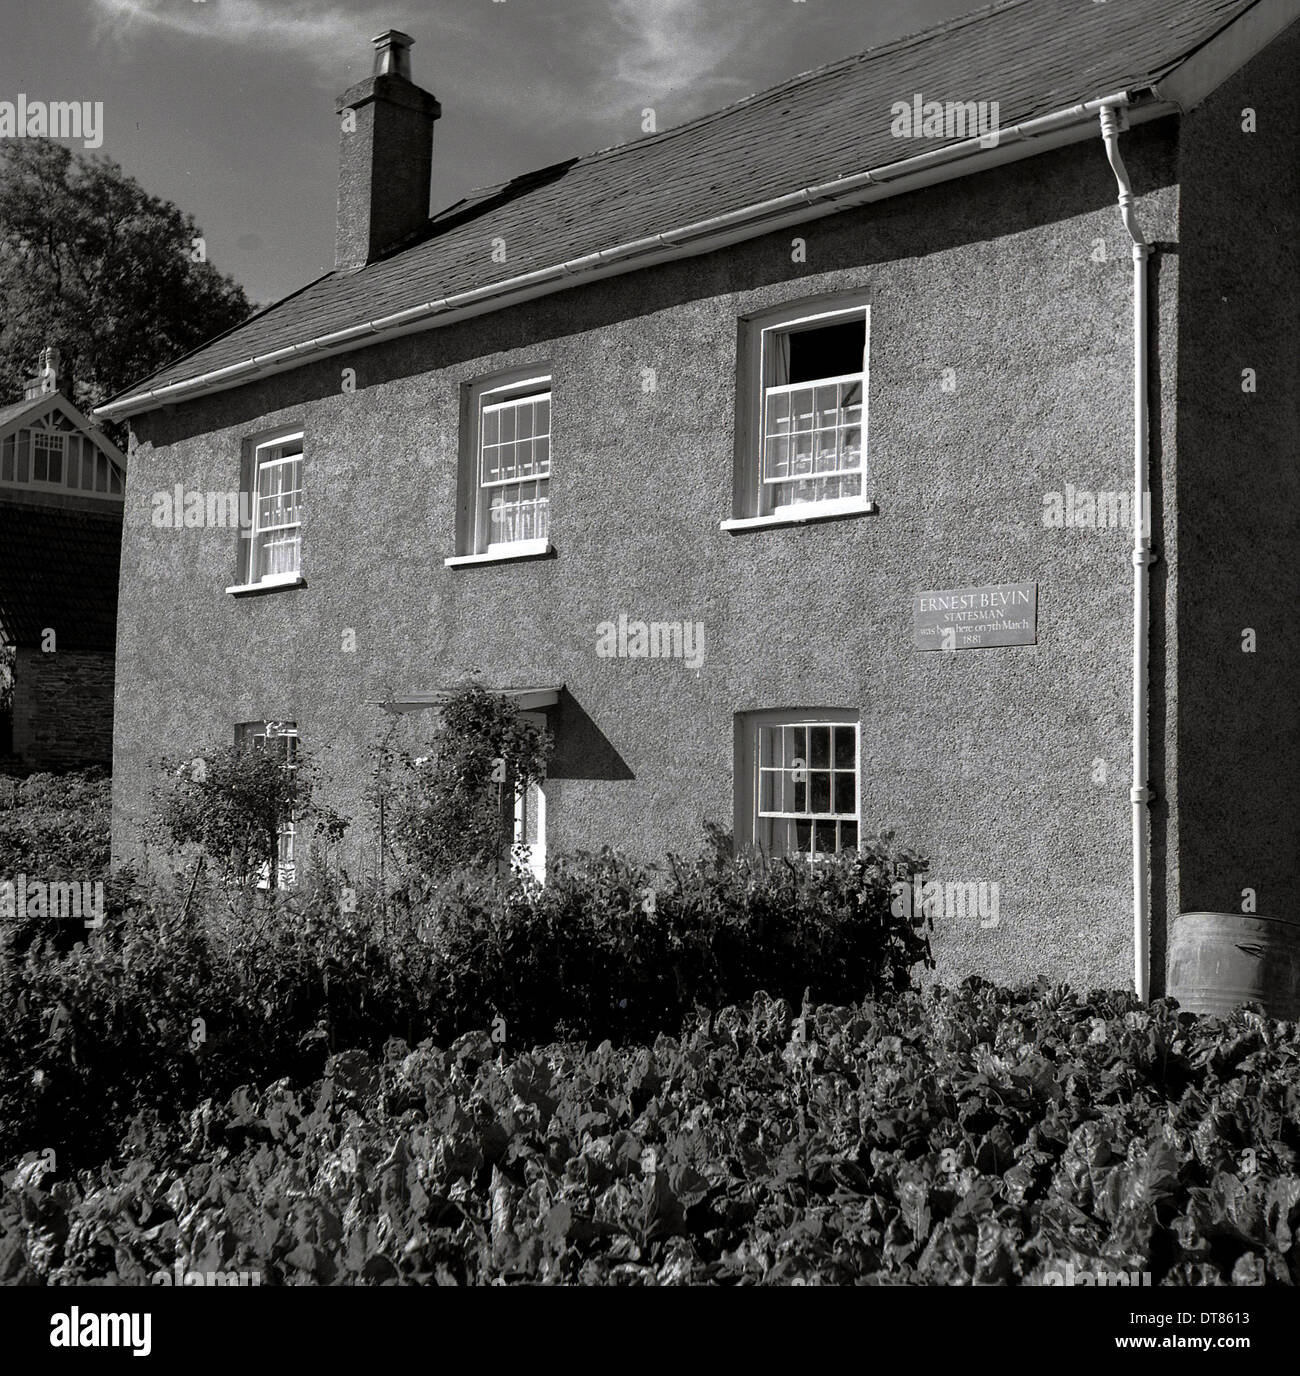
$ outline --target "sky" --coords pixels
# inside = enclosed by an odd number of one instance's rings
[[[401,0],[397,4],[334,0],[0,0],[0,100],[102,102],[102,146],[93,154],[116,161],[147,190],[192,213],[204,236],[209,260],[240,282],[256,304],[275,301],[332,268],[339,128],[335,97],[373,69],[372,36],[393,27],[413,35],[412,78],[439,98],[431,208],[437,211],[470,191],[555,162],[640,137],[643,109],[652,108],[661,131],[812,68],[980,7],[980,0]]]

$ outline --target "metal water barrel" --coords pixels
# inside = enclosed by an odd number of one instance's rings
[[[1271,1018],[1300,1020],[1300,923],[1239,913],[1194,912],[1181,915],[1175,922],[1169,947],[1167,992],[1187,1011],[1224,1016],[1245,1001],[1259,1002]]]

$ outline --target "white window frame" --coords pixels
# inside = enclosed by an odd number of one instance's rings
[[[552,373],[542,364],[474,382],[468,389],[468,404],[463,429],[467,442],[462,445],[462,494],[456,553],[443,561],[449,567],[547,555],[552,549],[550,538],[550,500],[554,466]],[[485,416],[527,400],[537,400],[546,399],[550,420],[545,437],[548,442],[546,473],[524,478],[488,479],[485,475]],[[544,536],[504,541],[491,541],[491,493],[539,482],[546,482],[547,529]]]
[[[807,709],[768,710],[738,714],[736,722],[736,764],[735,835],[738,841],[758,849],[771,850],[771,823],[784,820],[792,821],[807,820],[813,823],[812,838],[815,842],[817,824],[851,822],[856,828],[856,844],[840,850],[859,849],[863,846],[862,819],[861,720],[858,711],[835,708],[811,708]],[[851,814],[799,812],[765,813],[760,810],[761,784],[760,732],[771,727],[851,727],[854,734],[855,811]],[[832,809],[834,804],[834,739],[832,734],[829,765]],[[786,848],[778,854],[802,853],[812,860],[832,852],[810,850],[805,853]]]
[[[65,484],[66,465],[68,457],[66,440],[63,433],[49,428],[38,428],[31,431],[31,452],[30,457],[32,482],[62,488]],[[60,477],[56,483],[48,474],[49,458],[57,452]],[[46,465],[46,476],[38,479],[36,475],[37,450],[43,448]]]
[[[299,583],[302,579],[302,516],[305,503],[305,433],[300,429],[266,438],[257,442],[252,449],[249,473],[249,491],[252,521],[248,536],[248,546],[245,588],[264,587],[287,583]],[[299,467],[299,479],[297,507],[299,517],[295,522],[263,526],[261,522],[260,480],[263,469],[297,463]],[[296,569],[272,573],[258,573],[262,537],[284,530],[296,530],[298,534],[298,556]],[[302,448],[298,454],[272,460],[262,460],[259,455],[294,441],[302,441]]]
[[[116,463],[86,434],[59,413],[55,412],[37,418],[15,429],[0,440],[0,485],[43,492],[66,494],[120,504],[124,501],[124,475]],[[45,479],[35,478],[37,440],[57,441],[61,457],[61,476],[57,483]],[[20,449],[25,446],[27,460],[26,478],[20,478]],[[87,463],[93,479],[89,486],[82,485],[81,476]],[[100,476],[105,484],[99,487]]]
[[[830,302],[806,302],[782,308],[745,321],[749,344],[742,350],[741,367],[745,370],[738,387],[737,450],[732,518],[720,522],[721,529],[735,532],[763,526],[796,524],[875,511],[871,496],[868,432],[871,313],[870,301],[859,294]],[[767,424],[769,398],[780,393],[854,382],[861,385],[860,458],[858,469],[806,475],[811,480],[860,474],[859,493],[844,497],[780,503],[771,496],[779,486],[799,479],[769,477],[767,473]],[[865,331],[861,371],[795,384],[772,384],[776,337],[861,319]]]

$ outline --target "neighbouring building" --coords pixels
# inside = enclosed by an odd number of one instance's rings
[[[49,347],[42,351],[38,376],[26,384],[24,399],[0,409],[0,646],[4,651],[8,710],[0,727],[0,755],[11,755],[20,770],[54,770],[112,764],[114,654],[125,466],[122,452],[70,402],[60,387],[58,350]]]
[[[705,820],[776,851],[846,848],[886,827],[927,856],[944,894],[985,895],[936,914],[938,976],[1050,977],[1085,986],[1162,985],[1170,924],[1190,908],[1300,917],[1297,337],[1297,0],[1012,0],[808,73],[707,116],[479,192],[428,217],[438,101],[412,81],[406,35],[379,36],[375,74],[342,94],[336,268],[99,409],[133,426],[121,580],[113,828],[119,857],[138,846],[157,756],[251,735],[288,735],[319,761],[360,846],[374,749],[383,738],[415,746],[440,695],[474,673],[546,720],[557,742],[550,777],[520,825],[538,854],[611,844],[646,859],[698,850]]]

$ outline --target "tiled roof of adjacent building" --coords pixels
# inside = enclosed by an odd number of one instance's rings
[[[48,402],[48,394],[10,404],[0,408],[0,428],[19,418],[24,416],[29,412],[39,411]]]
[[[118,573],[122,520],[120,509],[103,514],[60,506],[42,506],[27,502],[6,501],[0,491],[0,643],[39,646],[47,628],[54,629],[59,649],[112,650],[115,642]]]
[[[1147,88],[1257,2],[1249,0],[1010,0],[809,72],[687,124],[544,169],[463,200],[432,217],[427,238],[359,270],[330,273],[122,394],[165,386],[383,317],[807,188],[885,165],[908,155],[891,131],[891,105],[921,92],[927,101],[999,101],[998,123],[1003,128],[1122,91]],[[508,263],[493,263],[491,240],[499,237],[507,243]]]

